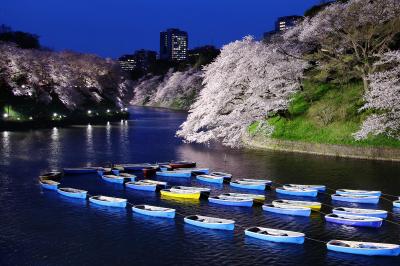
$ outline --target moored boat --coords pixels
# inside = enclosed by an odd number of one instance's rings
[[[208,200],[212,203],[230,206],[249,207],[253,206],[253,199],[251,198],[244,198],[236,197],[224,196],[220,195],[220,196],[209,197]]]
[[[102,168],[97,169],[97,172],[100,177],[101,177],[106,174],[113,174],[112,169],[113,168],[106,168],[100,167]]]
[[[205,182],[221,184],[224,182],[224,177],[215,176],[211,175],[197,175],[196,178],[198,180]]]
[[[336,189],[336,194],[343,195],[355,195],[372,196],[376,196],[380,197],[381,195],[381,191],[375,191],[361,190],[343,189],[338,189],[337,191]]]
[[[144,183],[154,184],[158,186],[159,187],[165,187],[167,186],[167,182],[163,181],[154,180],[148,179],[142,179],[144,180],[140,180],[140,182],[146,182]]]
[[[265,190],[266,188],[266,184],[261,182],[256,182],[239,180],[237,181],[232,181],[230,182],[230,186],[237,188],[247,189],[256,190]]]
[[[398,256],[400,253],[400,246],[395,244],[378,243],[368,242],[349,241],[339,240],[332,240],[327,243],[327,249],[334,251],[355,254],[361,255],[376,256]]]
[[[86,190],[82,190],[73,188],[64,187],[62,188],[58,188],[57,191],[60,194],[69,197],[84,199],[86,199],[87,195],[87,191]]]
[[[172,191],[169,189],[162,189],[160,192],[162,196],[177,198],[190,199],[199,199],[201,194],[199,191],[185,191],[187,190],[178,191],[176,190]]]
[[[211,172],[209,175],[217,177],[223,177],[224,181],[230,181],[232,177],[232,174],[227,173],[223,172]]]
[[[292,188],[305,189],[312,189],[317,190],[322,192],[326,190],[326,186],[324,185],[310,185],[294,184],[286,184],[282,187],[286,189],[288,188]]]
[[[137,176],[127,173],[120,173],[119,176],[124,178],[126,182],[127,181],[131,181],[131,182],[135,181],[136,177]]]
[[[156,217],[170,218],[174,218],[175,216],[175,209],[148,205],[136,205],[132,207],[132,211],[138,213],[145,215]]]
[[[267,185],[271,184],[272,182],[271,180],[263,179],[256,179],[244,178],[239,180],[249,182],[263,183]]]
[[[289,231],[285,230],[272,229],[272,228],[257,227],[255,226],[256,227],[251,227],[246,229],[245,231],[245,235],[248,236],[263,240],[275,242],[287,243],[298,244],[304,244],[305,234],[298,232]]]
[[[395,200],[397,201],[393,201],[393,207],[398,208],[400,208],[400,200]]]
[[[321,204],[320,202],[304,201],[286,200],[283,200],[275,200],[271,203],[275,206],[292,207],[304,207],[312,209],[310,210],[315,210],[317,211],[321,209]]]
[[[157,176],[170,177],[183,177],[188,178],[192,176],[192,172],[190,171],[183,170],[179,170],[179,171],[174,170],[172,171],[157,171],[156,174]]]
[[[174,162],[170,162],[169,165],[171,167],[174,169],[177,168],[192,168],[196,167],[196,162],[188,161],[172,161]]]
[[[157,167],[146,167],[142,169],[143,175],[146,177],[155,175],[157,171]]]
[[[60,183],[52,180],[40,179],[39,182],[43,188],[51,190],[57,190]]]
[[[119,164],[115,165],[115,167],[119,167],[123,169],[125,171],[141,171],[146,168],[150,167],[154,168],[158,168],[158,165],[154,164],[146,163],[136,163],[134,164]]]
[[[293,196],[312,197],[316,197],[318,194],[318,190],[313,189],[299,188],[292,188],[288,187],[286,188],[280,187],[282,188],[276,188],[276,192],[280,194]]]
[[[93,196],[89,198],[89,201],[95,204],[112,207],[120,207],[125,208],[127,204],[127,199],[118,198],[114,197],[104,196],[99,195],[97,196]]]
[[[87,174],[96,173],[100,167],[81,167],[79,168],[63,168],[64,175],[65,174],[69,175],[76,174]]]
[[[350,215],[336,214],[329,214],[325,215],[325,217],[326,222],[331,222],[346,225],[353,226],[368,227],[372,227],[376,228],[381,227],[382,223],[382,218],[373,217],[361,216]]]
[[[154,184],[146,182],[140,181],[136,181],[138,182],[129,182],[125,183],[125,186],[132,189],[146,191],[153,191],[153,192],[157,190],[157,184]]]
[[[178,171],[190,171],[194,174],[209,174],[209,168],[177,168],[173,170]]]
[[[355,208],[341,207],[337,207],[339,208],[335,208],[331,211],[335,214],[341,214],[350,215],[363,216],[374,217],[383,218],[383,219],[387,217],[388,212],[384,210],[366,209]]]
[[[255,201],[261,202],[265,201],[265,195],[258,194],[242,193],[224,193],[220,195],[233,197],[246,198],[250,198],[254,200]]]
[[[62,177],[63,172],[54,171],[52,172],[50,172],[42,174],[39,177],[39,179],[43,180],[47,180],[60,181]]]
[[[184,222],[192,225],[204,228],[214,229],[225,230],[234,230],[235,221],[231,220],[212,217],[196,215],[192,215],[184,218]]]
[[[344,195],[335,194],[331,195],[332,200],[349,202],[360,203],[377,204],[379,201],[380,196],[376,196],[358,195],[357,194],[345,195]]]
[[[272,204],[264,204],[262,207],[264,211],[280,214],[298,216],[310,216],[311,212],[311,208],[296,206],[288,206],[280,205],[276,206]]]
[[[210,194],[211,190],[212,189],[200,187],[184,186],[174,186],[169,189],[172,191],[180,191],[184,190],[189,191],[199,192],[204,195],[207,196]]]
[[[102,179],[105,181],[113,183],[123,184],[125,180],[125,178],[120,176],[114,175],[104,175],[103,174]]]

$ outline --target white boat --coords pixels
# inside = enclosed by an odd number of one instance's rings
[[[285,243],[302,244],[304,243],[305,235],[305,234],[298,232],[289,231],[285,230],[281,230],[269,228],[259,227],[250,227],[245,230],[245,235],[259,239],[268,241]]]
[[[326,190],[326,186],[324,185],[311,185],[293,184],[286,184],[282,187],[286,189],[292,188],[305,189],[311,189],[321,191],[321,192]]]
[[[132,207],[132,211],[138,213],[145,215],[156,217],[170,218],[174,218],[175,216],[175,209],[162,207],[147,205],[136,205]]]
[[[225,193],[220,195],[225,196],[235,197],[244,198],[250,198],[256,201],[264,201],[265,199],[265,195],[258,194],[240,193]]]
[[[211,189],[202,187],[183,186],[182,186],[172,186],[170,190],[174,192],[175,191],[187,190],[188,191],[199,192],[205,194],[209,194],[211,191]]]
[[[295,188],[289,187],[283,188],[285,187],[279,187],[281,188],[276,188],[276,192],[280,194],[293,196],[310,197],[316,197],[318,194],[318,190],[314,189],[302,188]]]
[[[98,195],[100,196],[93,196],[89,198],[89,201],[96,204],[105,206],[116,207],[121,207],[125,208],[127,204],[127,199],[118,198],[114,197],[104,196]]]
[[[336,189],[336,194],[343,195],[353,195],[370,196],[376,196],[380,197],[381,195],[381,191],[377,191],[361,190],[343,189],[338,189],[337,191]]]
[[[338,207],[336,208],[335,208],[331,211],[335,214],[345,214],[350,215],[365,216],[382,218],[386,218],[388,213],[387,211],[383,210],[368,209],[354,208],[342,207]]]
[[[281,199],[283,200],[275,200],[271,203],[275,206],[279,206],[278,207],[282,206],[284,207],[289,206],[300,207],[304,207],[309,208],[313,210],[320,210],[321,208],[321,204],[320,202],[302,201],[289,200],[285,200]]]
[[[184,218],[184,222],[193,225],[200,227],[212,229],[229,230],[234,230],[234,227],[235,221],[226,219],[196,215],[192,215]]]
[[[240,181],[253,182],[262,183],[267,185],[272,183],[272,181],[271,180],[263,179],[254,179],[244,178],[239,180],[242,180]]]
[[[143,179],[145,180],[140,180],[139,182],[147,183],[148,184],[152,184],[163,187],[167,186],[167,182],[163,181],[152,180],[148,179]]]
[[[368,242],[349,241],[339,240],[332,240],[327,243],[328,250],[346,253],[356,254],[360,255],[377,256],[398,256],[400,253],[400,246],[395,244],[378,243]]]

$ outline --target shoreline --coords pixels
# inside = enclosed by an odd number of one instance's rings
[[[254,137],[247,135],[243,137],[244,148],[260,150],[270,150],[288,152],[302,153],[326,156],[358,159],[387,161],[400,162],[400,149],[384,147],[359,147],[343,145],[326,144],[295,141],[265,138],[256,136]]]

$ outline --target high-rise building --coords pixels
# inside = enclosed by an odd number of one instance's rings
[[[134,55],[122,55],[118,60],[119,63],[122,70],[129,72],[130,72],[136,69],[136,65],[137,65],[136,59]]]
[[[121,56],[118,60],[121,68],[125,71],[130,72],[137,70],[146,72],[152,63],[153,64],[156,60],[157,53],[154,51],[147,50],[141,49],[142,50],[137,50],[134,54],[126,55]]]
[[[188,42],[188,36],[187,32],[172,28],[167,30],[160,33],[160,59],[172,61],[183,61],[187,60]]]
[[[295,15],[291,16],[287,16],[279,17],[275,23],[275,31],[277,32],[284,31],[291,28],[292,26],[293,28],[296,24],[297,23],[303,19],[303,17],[302,16],[298,16]]]

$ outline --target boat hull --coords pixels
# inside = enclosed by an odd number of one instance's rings
[[[213,183],[222,184],[224,182],[224,178],[223,177],[219,178],[210,178],[204,177],[200,175],[199,175],[195,177],[197,178],[196,179],[204,182]]]
[[[264,211],[280,214],[296,216],[306,216],[304,217],[310,216],[311,212],[311,208],[309,209],[305,209],[287,208],[278,208],[273,206],[263,205],[262,207]]]
[[[153,192],[157,190],[157,185],[150,184],[148,185],[138,185],[125,183],[126,187],[137,190],[146,191],[153,191]]]
[[[304,242],[304,236],[300,236],[292,237],[294,236],[288,237],[281,237],[269,235],[266,235],[253,232],[246,230],[245,231],[245,235],[251,237],[267,241],[283,243],[299,244],[303,244]]]
[[[398,208],[400,208],[400,200],[398,201],[394,201],[393,203],[393,207]]]
[[[144,215],[155,217],[166,218],[174,218],[175,216],[175,210],[163,211],[151,211],[149,210],[132,207],[132,211],[136,213],[138,213]]]
[[[327,249],[333,251],[345,253],[357,254],[357,255],[378,256],[398,256],[400,253],[400,246],[399,248],[387,249],[365,249],[348,247],[344,247],[336,245],[333,245],[328,242],[327,245]]]
[[[162,190],[160,191],[161,195],[168,197],[178,198],[187,199],[200,199],[201,192],[195,193],[178,193]]]
[[[218,204],[222,205],[231,206],[248,207],[252,207],[253,205],[253,199],[244,201],[237,201],[231,200],[233,201],[218,199],[214,198],[210,198],[208,199],[210,203]]]
[[[95,204],[105,206],[112,207],[125,208],[127,204],[127,201],[119,202],[112,202],[100,200],[93,198],[89,198],[89,201]]]
[[[81,199],[85,199],[87,198],[87,194],[86,190],[85,192],[69,192],[58,189],[57,192],[62,195],[65,196],[75,198]]]
[[[124,179],[123,178],[119,179],[113,178],[109,178],[103,175],[102,178],[103,180],[107,182],[114,183],[122,184],[124,183]]]
[[[354,213],[346,211],[336,210],[338,209],[334,209],[333,208],[332,213],[336,214],[351,215],[361,216],[368,217],[373,217],[380,218],[384,219],[387,218],[387,211],[376,212],[370,213]]]
[[[266,188],[266,184],[261,183],[259,184],[250,185],[246,184],[243,184],[231,182],[230,185],[231,186],[236,188],[252,190],[265,190]]]
[[[177,173],[173,171],[157,171],[156,174],[157,176],[170,177],[180,177],[187,178],[191,177],[192,173],[190,171],[186,172]]]
[[[354,192],[348,191],[336,190],[336,194],[343,195],[355,195],[372,196],[376,196],[380,197],[381,196],[381,192],[380,191],[376,191],[366,192],[368,191],[362,192]]]
[[[280,194],[293,196],[310,197],[316,197],[318,194],[318,190],[303,191],[285,190],[287,189],[276,188],[276,192]]]
[[[359,198],[349,196],[351,195],[345,196],[338,196],[332,195],[332,200],[339,201],[349,202],[358,203],[375,204],[377,204],[379,201],[379,197],[375,196],[377,197]]]
[[[46,189],[51,190],[56,190],[58,189],[58,185],[55,184],[53,185],[42,183],[41,182],[41,186]]]
[[[336,223],[339,224],[352,226],[359,227],[369,227],[378,228],[382,226],[382,220],[378,221],[358,221],[342,219],[332,217],[328,216],[325,216],[325,220],[328,222]]]
[[[198,227],[211,229],[224,230],[234,230],[234,223],[225,224],[225,223],[218,224],[214,223],[205,223],[193,220],[192,219],[184,218],[184,222]]]

